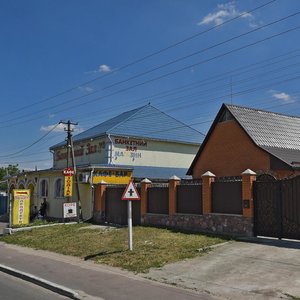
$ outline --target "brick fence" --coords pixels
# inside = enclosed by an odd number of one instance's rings
[[[241,193],[240,197],[241,205],[241,214],[217,213],[214,212],[213,201],[213,186],[216,180],[216,176],[210,172],[207,172],[202,175],[202,192],[199,199],[192,199],[194,201],[201,201],[202,211],[198,214],[178,213],[178,188],[181,184],[181,180],[177,176],[170,177],[167,187],[168,191],[166,194],[169,199],[166,199],[168,207],[167,213],[148,213],[149,203],[149,191],[154,185],[150,180],[144,179],[140,184],[140,193],[141,197],[140,210],[140,214],[141,224],[147,226],[154,226],[171,228],[181,230],[218,234],[233,236],[253,236],[253,216],[254,212],[253,205],[253,182],[256,178],[256,174],[249,169],[241,174]],[[102,182],[96,186],[94,213],[94,221],[100,223],[105,222],[106,215],[105,205],[106,189],[107,186],[105,182]],[[224,202],[231,202],[230,196],[224,195]],[[184,199],[186,201],[191,199]]]

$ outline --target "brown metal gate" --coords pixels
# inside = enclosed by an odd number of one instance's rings
[[[106,191],[105,208],[105,218],[108,223],[116,224],[121,225],[127,225],[128,221],[127,208],[127,201],[121,200],[124,191],[126,186],[120,187],[107,187]],[[132,221],[133,225],[141,225],[140,205],[140,201],[132,201]],[[137,192],[140,192],[139,188]]]
[[[300,175],[291,179],[275,180],[267,181],[259,178],[254,184],[253,190],[254,194],[254,233],[258,236],[267,236],[271,237],[295,239],[300,240]]]

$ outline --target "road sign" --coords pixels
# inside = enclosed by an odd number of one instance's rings
[[[132,180],[130,180],[122,196],[122,200],[140,200],[140,196]]]
[[[64,176],[72,176],[76,173],[75,172],[73,168],[65,168],[63,171]]]
[[[122,200],[128,200],[128,247],[131,252],[133,250],[133,246],[132,227],[132,201],[130,200],[140,200],[140,197],[138,192],[132,180],[131,179],[126,187],[124,192],[122,196]]]

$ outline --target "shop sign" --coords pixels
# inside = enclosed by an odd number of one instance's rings
[[[74,169],[69,167],[67,169],[66,167],[63,171],[63,175],[66,176],[73,176],[75,173]]]
[[[70,218],[77,217],[77,213],[76,202],[72,202],[70,203],[64,203],[63,206],[63,212],[64,218]]]
[[[64,179],[64,196],[67,197],[71,197],[72,195],[73,178],[73,176],[65,176]]]
[[[14,196],[13,203],[13,225],[29,224],[29,218],[30,194],[30,190],[23,189],[17,190],[16,189],[12,191]]]
[[[124,170],[98,170],[100,171],[95,171],[93,177],[93,184],[96,184],[102,182],[100,181],[105,181],[106,183],[117,184],[128,184],[132,176],[132,171]]]

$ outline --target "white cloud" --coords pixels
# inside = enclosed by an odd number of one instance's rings
[[[110,66],[103,64],[99,66],[98,71],[101,73],[107,73],[112,71]]]
[[[49,131],[53,130],[53,132],[65,132],[65,130],[67,127],[67,125],[63,124],[53,124],[55,125],[41,126],[40,131],[48,132]],[[71,129],[75,131],[73,132],[79,133],[83,131],[83,130],[80,126],[76,125],[77,126],[71,125]],[[55,129],[52,128],[56,127],[55,128]]]
[[[56,115],[54,114],[49,114],[48,117],[50,119],[54,118]]]
[[[288,94],[284,92],[280,92],[272,91],[272,97],[281,101],[287,103],[295,102],[295,100]]]
[[[254,18],[253,14],[243,12],[238,10],[235,5],[235,2],[227,2],[229,3],[221,4],[217,5],[217,10],[214,12],[210,13],[203,18],[198,24],[199,25],[207,25],[212,23],[215,25],[219,25],[223,23],[223,22],[227,20],[238,16],[242,14],[245,14],[241,17],[244,19],[253,20]],[[251,26],[255,26],[253,22],[250,22]]]
[[[79,87],[79,91],[80,90],[84,92],[90,93],[94,91],[94,89],[90,87],[86,86],[82,87]]]

